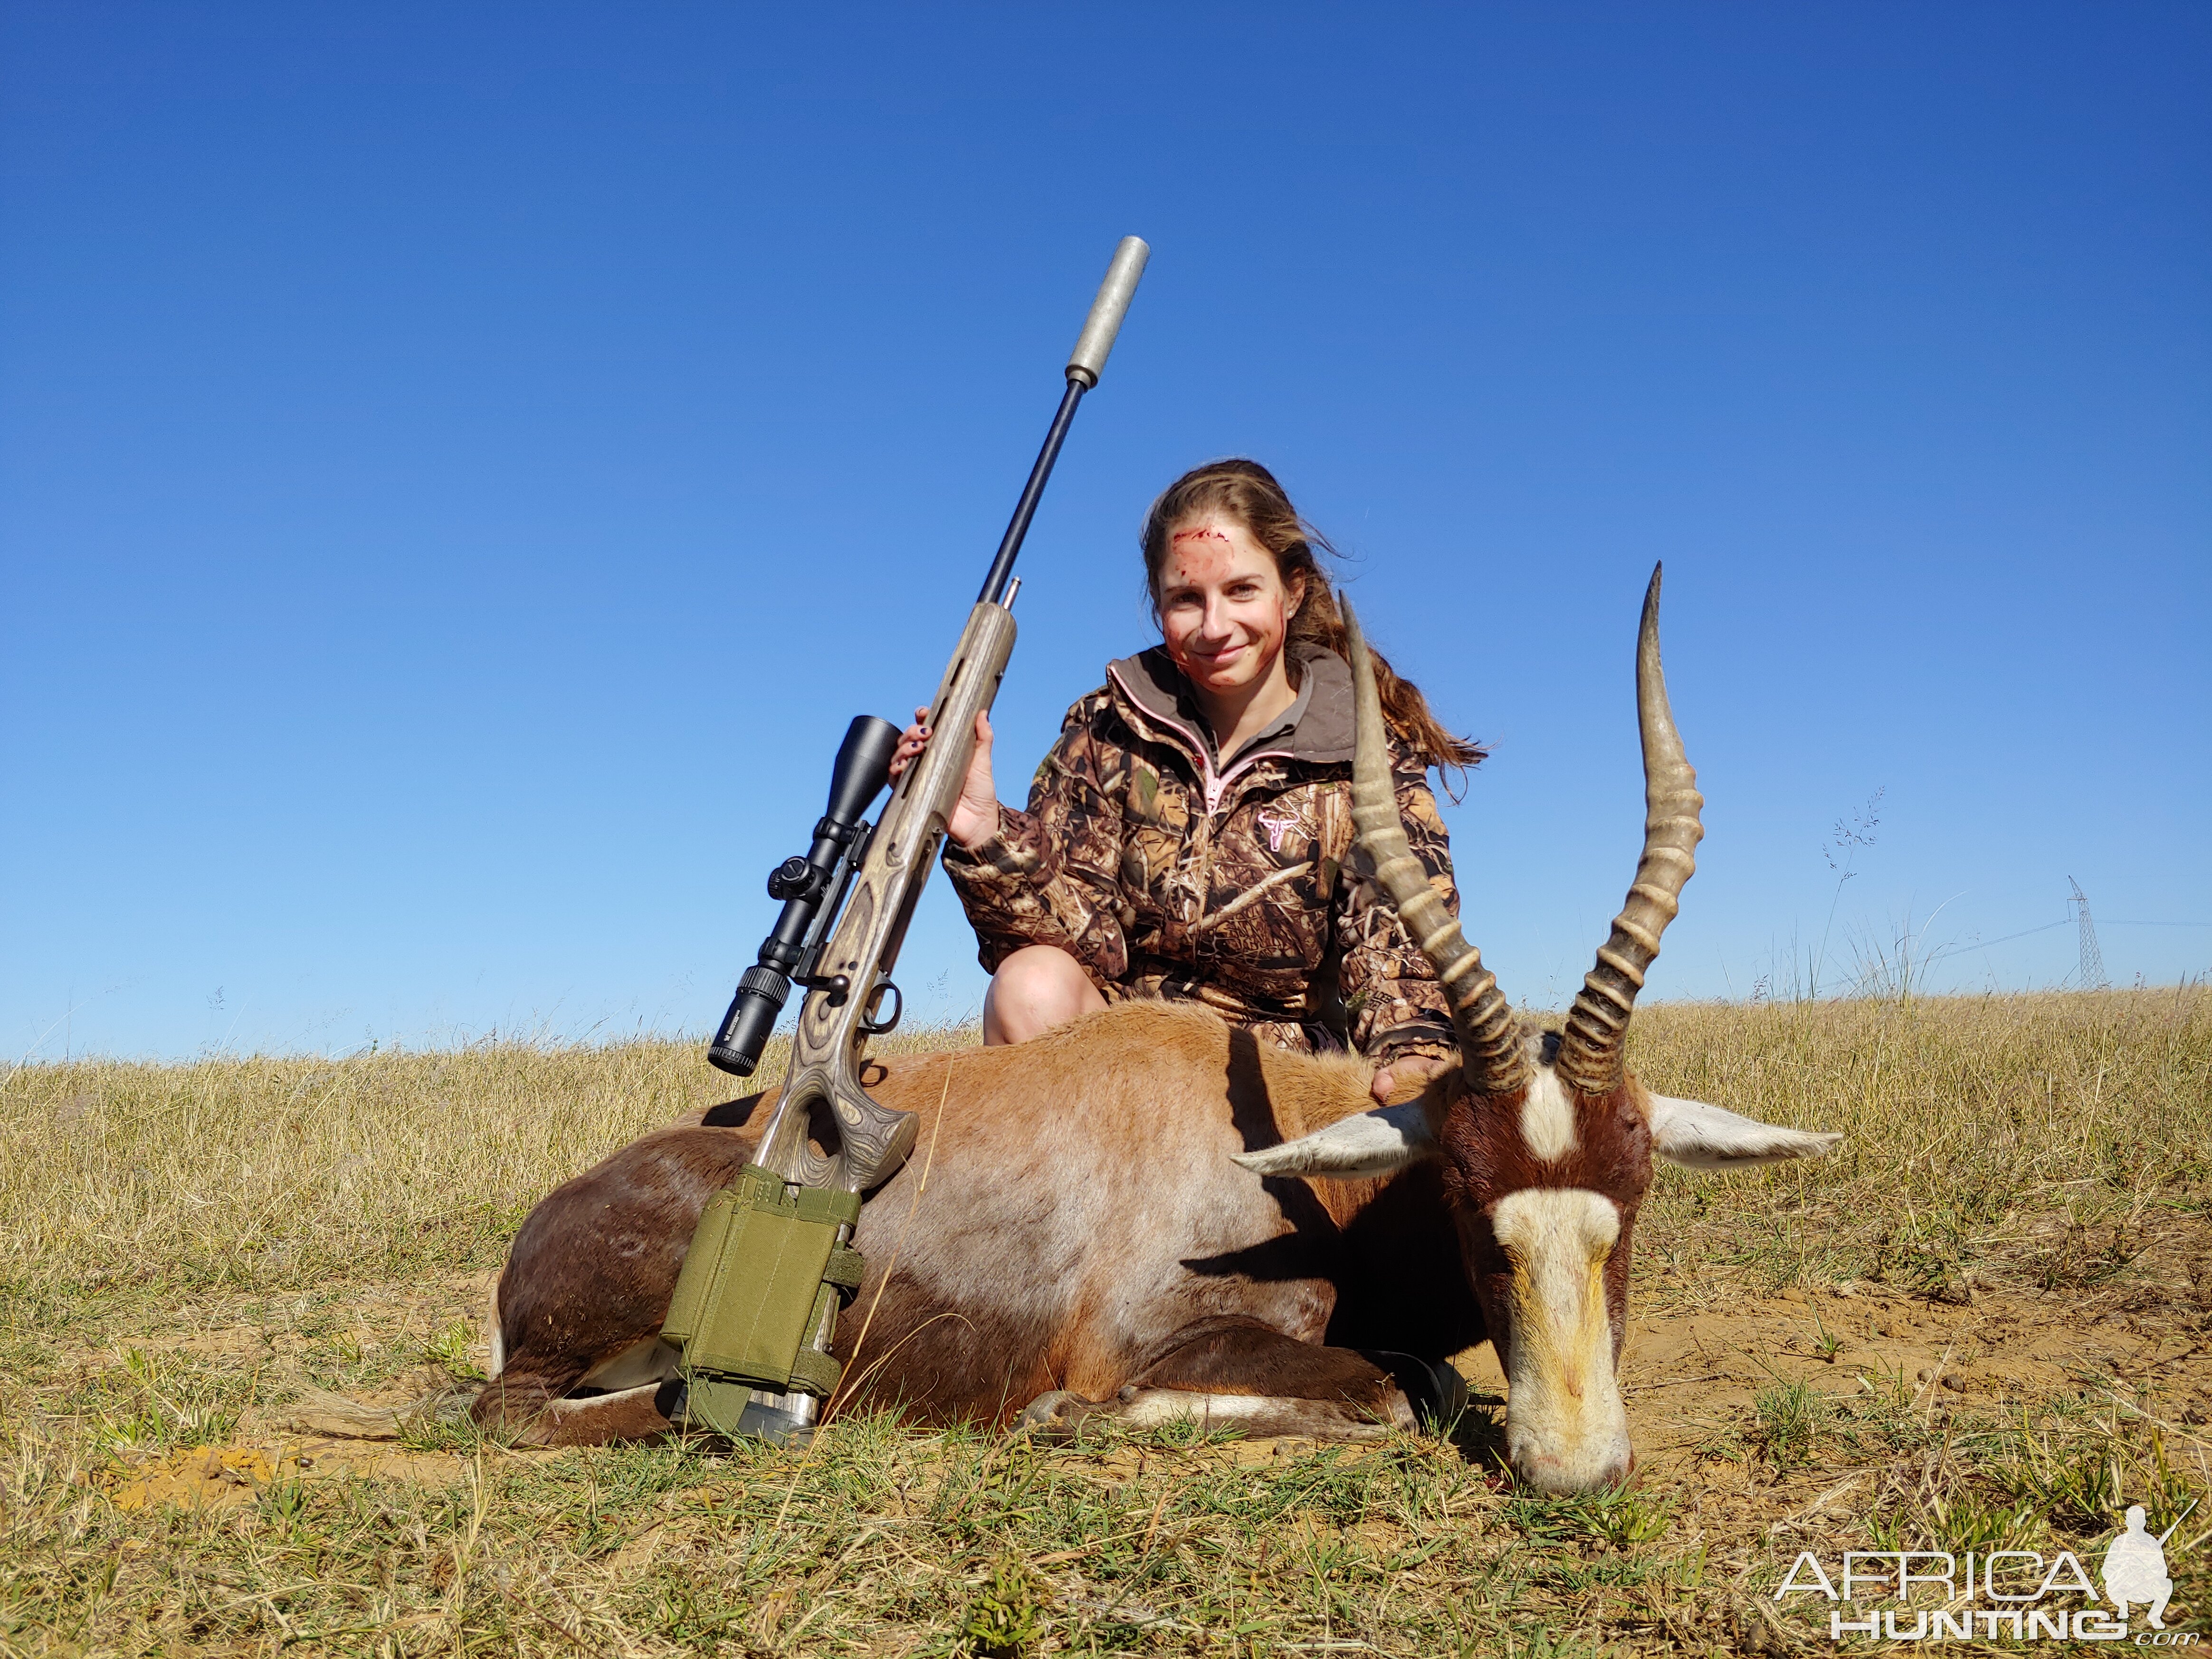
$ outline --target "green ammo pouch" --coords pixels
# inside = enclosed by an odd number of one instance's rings
[[[861,1253],[836,1243],[838,1229],[857,1224],[862,1202],[858,1194],[788,1185],[781,1176],[747,1164],[735,1183],[708,1200],[678,1278],[661,1335],[682,1350],[681,1370],[773,1393],[799,1392],[826,1397],[835,1389],[842,1368],[826,1352],[801,1347],[819,1323],[828,1348],[836,1309],[851,1302],[861,1281]]]

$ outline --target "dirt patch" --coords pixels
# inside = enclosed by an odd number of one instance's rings
[[[348,1477],[402,1480],[432,1487],[447,1487],[469,1478],[471,1461],[459,1453],[413,1451],[386,1444],[329,1439],[255,1445],[208,1445],[177,1450],[161,1457],[103,1471],[92,1483],[108,1494],[117,1510],[132,1514],[170,1504],[204,1511],[224,1510],[251,1503],[276,1482]]]

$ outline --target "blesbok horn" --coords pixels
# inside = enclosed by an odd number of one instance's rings
[[[1637,653],[1637,695],[1647,803],[1645,837],[1635,878],[1609,935],[1568,1015],[1554,1066],[1559,1075],[1585,1095],[1619,1089],[1625,1078],[1625,1042],[1633,1006],[1666,927],[1678,913],[1680,890],[1695,870],[1693,849],[1702,837],[1701,797],[1672,717],[1662,665],[1658,622],[1662,566],[1655,566],[1642,612]]]
[[[1506,1094],[1528,1084],[1530,1068],[1516,1015],[1475,948],[1466,940],[1456,920],[1429,883],[1426,871],[1410,850],[1397,804],[1384,721],[1372,665],[1353,608],[1340,592],[1337,603],[1346,633],[1346,654],[1354,681],[1356,732],[1352,802],[1359,844],[1373,866],[1375,879],[1393,903],[1407,932],[1437,972],[1452,1011],[1468,1084],[1478,1094]]]

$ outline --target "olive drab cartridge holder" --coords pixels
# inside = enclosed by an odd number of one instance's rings
[[[827,810],[815,827],[811,850],[776,866],[768,890],[784,907],[708,1049],[711,1064],[738,1077],[750,1076],[793,985],[805,989],[787,1076],[749,1165],[708,1204],[680,1271],[661,1334],[680,1350],[684,1393],[676,1419],[716,1433],[781,1441],[805,1438],[841,1376],[833,1349],[838,1314],[860,1285],[862,1259],[851,1245],[863,1195],[897,1172],[915,1140],[915,1115],[879,1105],[859,1086],[859,1068],[867,1039],[896,1026],[902,1003],[890,973],[973,759],[976,717],[991,707],[1015,642],[1013,565],[1083,395],[1097,385],[1149,255],[1146,243],[1133,236],[1121,241],[1067,365],[1060,404],[926,718],[932,737],[872,826],[862,816],[884,789],[899,733],[891,723],[865,715],[853,721],[836,760]],[[830,1129],[835,1146],[817,1148],[809,1130]]]

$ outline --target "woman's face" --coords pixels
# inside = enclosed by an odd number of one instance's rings
[[[1201,691],[1218,695],[1237,694],[1266,679],[1279,659],[1289,623],[1304,596],[1303,577],[1285,587],[1273,556],[1243,526],[1226,519],[1206,518],[1188,521],[1170,532],[1169,550],[1159,575],[1158,605],[1167,648],[1174,661]]]

